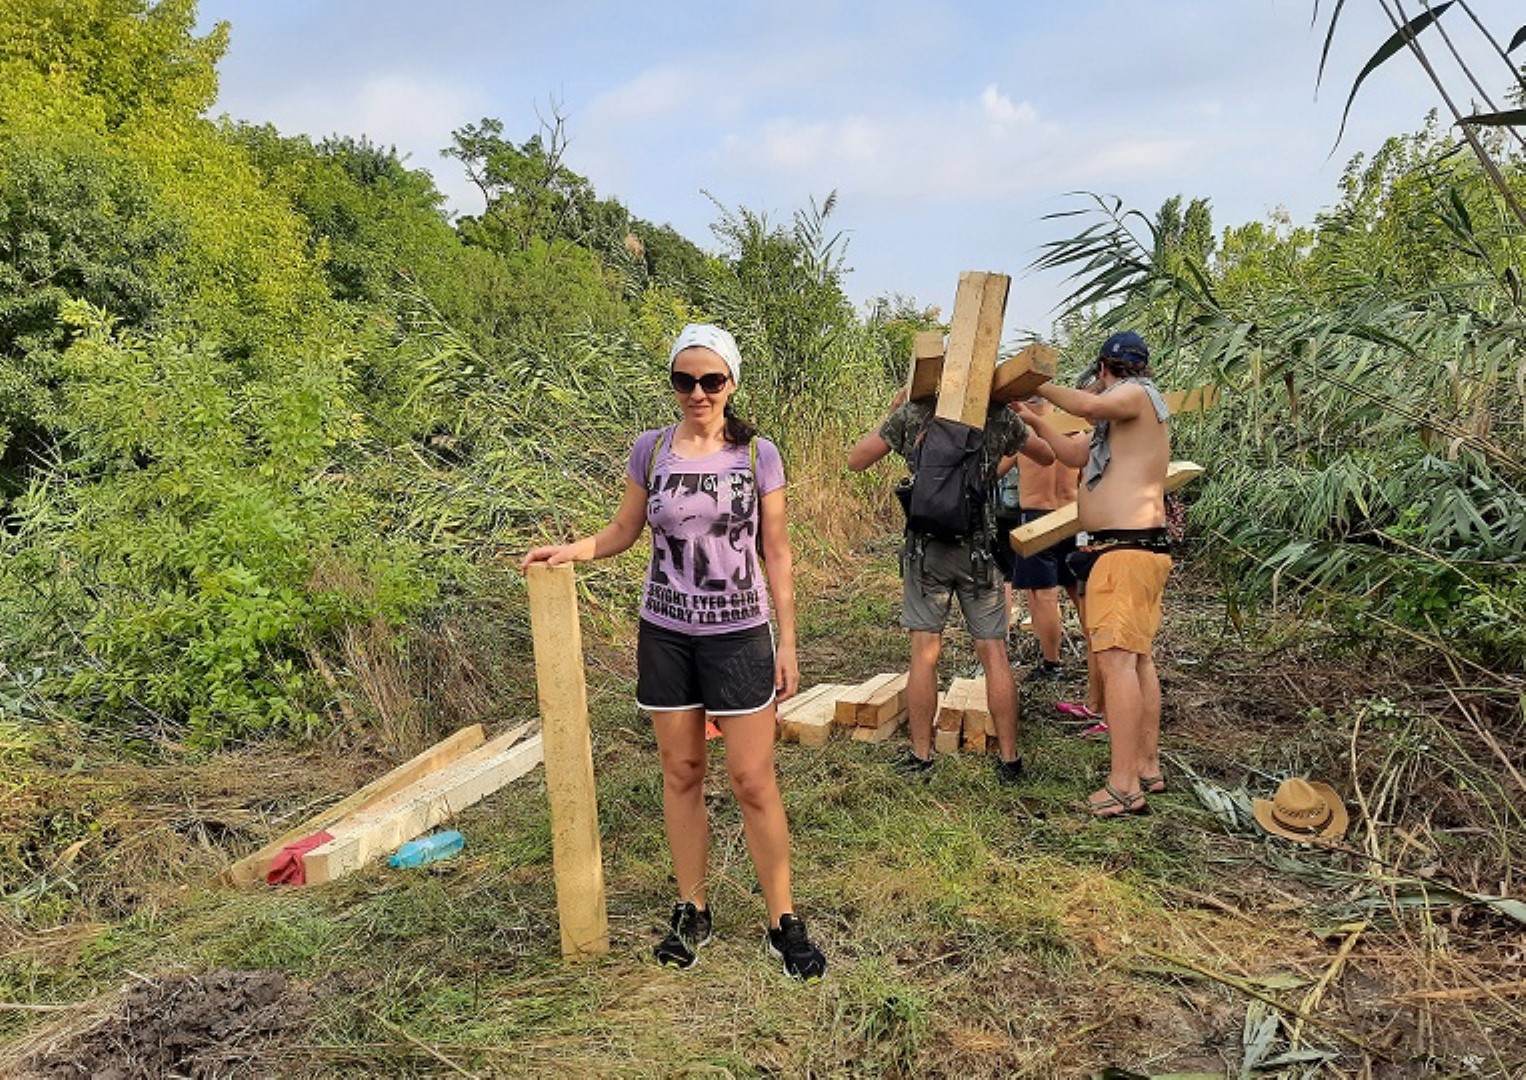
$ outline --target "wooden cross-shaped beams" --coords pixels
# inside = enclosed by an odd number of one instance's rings
[[[960,275],[946,353],[942,367],[935,416],[956,421],[983,430],[990,402],[1010,281],[1006,274],[969,271]]]

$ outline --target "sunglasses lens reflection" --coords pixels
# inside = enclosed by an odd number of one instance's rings
[[[684,394],[692,393],[697,384],[707,395],[719,392],[727,383],[729,376],[721,373],[711,373],[698,377],[683,372],[673,371],[670,375],[671,386],[678,392]]]

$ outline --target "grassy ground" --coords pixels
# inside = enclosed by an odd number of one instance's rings
[[[829,977],[809,987],[789,984],[761,948],[764,915],[717,749],[709,777],[716,940],[691,973],[657,970],[647,959],[672,899],[654,740],[632,707],[628,642],[589,642],[590,691],[613,952],[572,967],[559,960],[546,797],[538,770],[459,817],[467,852],[427,870],[400,874],[378,865],[338,884],[305,890],[220,891],[205,882],[225,862],[384,767],[361,743],[255,749],[193,761],[124,764],[81,744],[74,759],[47,752],[0,805],[12,849],[47,867],[7,889],[0,968],[0,1074],[84,1077],[112,1062],[127,1076],[937,1076],[1238,1075],[1242,1064],[1292,1056],[1258,1076],[1520,1076],[1526,1068],[1526,949],[1519,924],[1485,905],[1448,903],[1439,885],[1521,896],[1521,795],[1508,764],[1524,744],[1520,718],[1483,691],[1465,699],[1488,738],[1479,737],[1403,655],[1320,655],[1285,623],[1233,630],[1215,593],[1187,568],[1176,577],[1161,655],[1167,702],[1164,743],[1176,761],[1215,783],[1269,795],[1273,775],[1299,770],[1335,783],[1354,811],[1347,851],[1313,853],[1225,828],[1177,777],[1150,817],[1096,824],[1074,808],[1104,769],[1106,744],[1078,740],[1052,718],[1055,689],[1024,689],[1022,744],[1033,775],[1017,789],[998,788],[985,758],[946,756],[928,785],[900,783],[886,763],[901,744],[779,748],[780,770],[795,841],[796,903],[831,960]],[[802,620],[805,685],[905,669],[891,546],[817,562]],[[517,653],[496,706],[504,722],[533,713],[532,685]],[[944,677],[975,666],[968,642],[952,636]],[[1408,906],[1428,886],[1432,906]]]

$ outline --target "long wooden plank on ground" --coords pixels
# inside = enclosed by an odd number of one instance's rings
[[[781,739],[807,746],[822,746],[829,740],[834,721],[837,696],[852,688],[841,684],[820,684],[785,703],[779,712],[782,719]]]
[[[898,678],[897,673],[883,673],[873,677],[837,697],[835,712],[835,723],[846,726],[853,726],[857,724],[859,706],[866,702],[877,690]]]
[[[1057,370],[1058,350],[1041,343],[1034,343],[1026,347],[996,367],[990,396],[991,400],[1006,403],[1030,397],[1039,387],[1053,378]]]
[[[904,711],[907,707],[906,689],[909,676],[905,672],[882,685],[869,695],[868,699],[856,708],[856,726],[878,728],[898,712]]]
[[[310,818],[226,869],[218,879],[223,883],[241,887],[264,881],[275,859],[287,846],[314,834],[329,829],[348,815],[384,798],[454,761],[484,743],[485,736],[480,723],[465,727],[356,791],[321,813]]]
[[[944,357],[943,335],[937,331],[919,331],[914,335],[911,359],[906,386],[908,400],[918,400],[935,396],[938,391]]]
[[[1026,557],[1034,555],[1064,540],[1074,536],[1080,531],[1077,504],[1071,503],[1010,531],[1010,541],[1013,549]],[[1206,472],[1201,466],[1189,461],[1173,461],[1168,466],[1164,490],[1168,493],[1178,490]]]
[[[983,429],[989,405],[1010,282],[1008,275],[970,271],[961,273],[941,376],[935,416]]]
[[[804,689],[798,690],[796,694],[788,700],[778,703],[776,710],[778,719],[782,721],[812,702],[827,694],[836,685],[823,683]]]
[[[302,856],[307,885],[324,884],[356,871],[372,859],[391,852],[404,843],[424,833],[532,770],[543,759],[542,739],[538,735],[484,756],[472,755],[338,823],[331,829],[335,838]]]

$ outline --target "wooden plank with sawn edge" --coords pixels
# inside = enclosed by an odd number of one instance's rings
[[[781,737],[784,742],[793,742],[806,746],[822,746],[829,740],[834,723],[836,695],[851,688],[841,684],[822,684],[812,689],[821,691],[802,706],[792,710],[782,724]]]
[[[897,712],[904,710],[907,706],[906,697],[906,688],[909,675],[904,672],[878,688],[870,695],[868,700],[859,705],[857,711],[857,726],[877,728]]]
[[[944,358],[943,334],[936,331],[919,331],[914,335],[911,360],[906,387],[908,400],[918,400],[935,396],[938,391]]]
[[[897,677],[896,673],[883,673],[874,676],[862,683],[853,687],[846,693],[838,697],[835,714],[836,723],[846,726],[856,725],[857,721],[858,706],[864,703],[875,691]]]
[[[1064,540],[1074,536],[1080,531],[1077,504],[1073,502],[1010,531],[1010,542],[1013,549],[1026,557],[1031,557]],[[1174,461],[1169,463],[1164,488],[1166,493],[1174,492],[1205,473],[1201,466],[1189,461]]]
[[[983,430],[990,403],[992,382],[995,371],[1010,280],[1008,275],[970,271],[961,274],[942,372],[935,416],[961,422]]]
[[[854,728],[851,737],[856,741],[876,743],[884,742],[893,736],[905,723],[908,717],[907,709],[902,709],[875,727],[859,726]]]
[[[406,789],[333,827],[335,838],[305,854],[302,860],[307,885],[321,885],[355,872],[371,860],[395,850],[400,845],[424,833],[535,768],[542,760],[542,739],[538,735],[486,756],[464,759],[428,778],[427,782]]]
[[[587,699],[586,677],[575,575],[571,563],[553,567],[535,563],[527,569],[532,637],[538,697],[546,749],[546,774],[552,830],[553,863],[563,959],[586,959],[609,952],[608,920]]]
[[[1053,347],[1034,342],[996,367],[989,399],[1003,403],[1029,398],[1041,385],[1052,380],[1056,373],[1059,354]]]
[[[310,818],[224,870],[218,879],[221,883],[242,886],[264,881],[276,858],[286,847],[318,832],[329,830],[347,816],[385,798],[449,764],[483,744],[485,737],[481,724],[474,724],[460,730],[346,797],[328,809]]]

